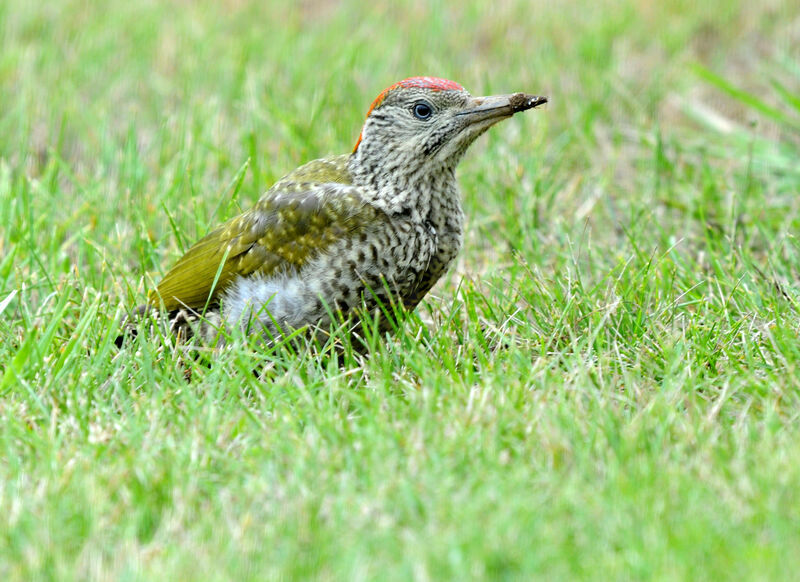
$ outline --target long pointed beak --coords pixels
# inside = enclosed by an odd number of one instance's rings
[[[537,107],[548,102],[548,97],[530,95],[523,93],[516,93],[512,94],[471,98],[465,108],[455,115],[463,116],[469,116],[469,122],[473,123],[489,119],[510,117],[518,112]]]

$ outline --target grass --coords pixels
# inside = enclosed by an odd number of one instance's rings
[[[9,2],[0,3],[0,573],[3,580],[528,579],[792,579],[800,566],[799,301],[800,233],[800,76],[796,30],[800,12],[791,2],[636,2],[494,3],[490,17],[482,4],[304,2],[290,8],[279,2]],[[128,350],[114,348],[120,314],[136,303],[187,245],[256,198],[283,173],[312,158],[350,150],[371,99],[386,85],[415,73],[455,78],[475,93],[525,91],[550,95],[550,105],[497,126],[473,148],[459,169],[469,227],[458,265],[392,338],[376,341],[368,356],[336,358],[306,348],[263,350],[240,337],[208,363],[189,358],[157,334],[142,334]]]

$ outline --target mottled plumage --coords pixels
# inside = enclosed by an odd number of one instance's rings
[[[499,120],[546,102],[545,98],[519,94],[474,99],[457,83],[437,78],[417,77],[398,82],[381,93],[371,106],[353,153],[314,161],[298,168],[274,184],[253,208],[233,218],[192,246],[163,278],[148,303],[170,312],[174,330],[186,336],[198,332],[211,342],[221,325],[235,326],[273,336],[307,326],[328,326],[332,311],[348,316],[364,302],[369,309],[398,300],[412,310],[452,263],[461,245],[464,218],[454,173],[458,161],[474,139]]]

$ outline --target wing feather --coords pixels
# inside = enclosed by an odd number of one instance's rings
[[[380,219],[382,212],[363,201],[356,187],[338,183],[322,184],[294,184],[292,188],[273,189],[252,209],[230,220],[193,245],[166,274],[150,299],[151,303],[162,303],[168,311],[184,307],[199,309],[216,301],[220,293],[236,278],[253,274],[268,275],[282,270],[297,269],[339,240],[354,234]]]

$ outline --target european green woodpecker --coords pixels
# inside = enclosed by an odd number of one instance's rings
[[[332,313],[356,319],[361,306],[373,309],[399,302],[411,311],[452,264],[462,243],[464,217],[454,169],[471,143],[491,126],[519,112],[547,103],[547,98],[520,93],[474,98],[460,84],[437,77],[412,77],[390,86],[374,99],[352,153],[312,161],[294,170],[274,184],[250,210],[234,217],[193,245],[164,276],[142,310],[161,308],[169,312],[172,332],[184,336],[198,334],[212,342],[226,326],[276,337],[299,328],[330,326]]]

